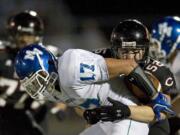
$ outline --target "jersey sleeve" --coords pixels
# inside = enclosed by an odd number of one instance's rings
[[[91,105],[89,104],[96,104],[96,107],[99,103],[98,94],[100,90],[102,87],[101,83],[109,79],[106,63],[103,57],[93,53],[84,50],[78,49],[71,49],[64,52],[64,53],[59,59],[58,67],[58,71],[60,78],[60,86],[62,90],[67,96],[68,94],[68,98],[73,98],[73,103],[74,103],[81,106],[85,108],[89,108]]]
[[[161,62],[154,60],[150,60],[152,61],[145,66],[145,71],[150,73],[157,78],[157,79],[161,85],[161,90],[162,92],[167,94],[172,93],[170,92],[176,88],[176,84],[175,79],[173,74],[168,67],[161,63]]]

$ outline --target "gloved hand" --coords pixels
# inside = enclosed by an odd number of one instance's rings
[[[119,101],[117,101],[108,97],[108,101],[113,105],[111,106],[102,106],[98,108],[86,110],[84,113],[84,117],[87,121],[90,124],[94,124],[100,121],[109,121],[114,122],[112,121],[124,119],[130,116],[130,110],[128,106],[124,104]]]
[[[174,116],[175,114],[176,113],[172,110],[171,109],[172,106],[171,105],[169,102],[169,101],[165,95],[159,92],[155,99],[152,100],[153,109],[155,114],[155,116],[158,121],[161,120],[161,116],[160,113],[163,112],[167,114],[167,115]]]

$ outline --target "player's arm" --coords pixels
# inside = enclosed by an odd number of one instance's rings
[[[121,74],[129,75],[138,65],[133,59],[124,60],[120,59],[108,58],[105,59],[106,62],[109,74],[109,77],[110,79],[118,76]]]
[[[127,63],[122,60],[112,59],[106,59],[106,61],[110,76],[113,74],[113,76],[123,71],[124,71],[124,73],[127,77],[128,80],[133,84],[134,84],[151,99],[151,104],[153,105],[153,109],[157,119],[159,120],[161,119],[160,112],[164,112],[171,115],[174,115],[174,113],[171,109],[171,104],[165,99],[167,99],[165,95],[164,95],[160,92],[157,91],[154,85],[150,80],[145,74],[143,70],[137,65],[136,66],[135,61],[127,60],[126,59]],[[164,81],[166,85],[169,81],[172,82],[171,78],[167,78],[168,79]],[[153,68],[155,63],[159,66],[161,65],[156,60],[153,64]],[[163,79],[164,73],[163,71],[163,74],[160,80]],[[149,67],[149,69],[153,69],[151,68]],[[168,88],[168,90],[170,89],[172,88]],[[129,63],[129,67],[128,65]],[[166,69],[165,67],[164,69]],[[128,73],[129,72],[131,73]],[[169,72],[168,73],[169,75]]]
[[[170,110],[168,110],[168,108],[170,109],[172,108],[171,103],[170,93],[175,89],[176,89],[176,84],[175,80],[174,75],[170,70],[170,69],[160,62],[152,59],[151,62],[146,65],[144,69],[145,69],[146,73],[150,73],[149,74],[151,78],[151,80],[154,75],[154,79],[152,81],[155,85],[155,81],[157,85],[158,83],[160,87],[157,87],[156,85],[156,89],[161,93],[163,93],[163,95],[161,94],[157,95],[160,97],[155,98],[157,99],[152,100],[153,109],[157,119],[159,119],[160,114],[158,113],[162,112],[169,116],[170,114],[171,116],[175,114],[174,112],[170,113],[165,113]],[[162,108],[165,107],[164,109]],[[166,110],[167,108],[167,111]]]
[[[152,107],[148,106],[129,106],[129,108],[131,113],[132,114],[128,117],[134,120],[148,123],[151,122],[155,121],[155,115],[153,110]],[[161,119],[165,119],[166,117],[166,115],[162,113],[161,114]]]
[[[120,59],[107,58],[105,59],[109,75],[109,78],[111,78],[119,76],[121,74],[125,74],[131,83],[135,84],[138,87],[144,92],[145,92],[147,96],[149,96],[152,100],[157,94],[157,92],[151,81],[148,79],[144,72],[136,62],[132,59],[128,59],[124,60]]]
[[[160,120],[165,118],[169,115],[167,114],[174,114],[174,113],[171,109],[170,111],[171,106],[170,101],[170,97],[166,94],[162,94],[162,90],[163,91],[166,93],[168,92],[175,87],[175,83],[173,78],[173,74],[171,74],[167,68],[163,67],[162,66],[161,71],[163,71],[163,75],[157,73],[157,75],[155,74],[156,77],[155,77],[150,74],[151,76],[148,76],[151,80],[157,91],[161,91],[158,94],[157,98],[156,98],[151,101],[148,102],[150,102],[152,106],[129,106],[125,105],[118,101],[112,101],[113,106],[102,106],[99,108],[94,109],[89,112],[87,111],[83,114],[87,114],[88,117],[89,115],[89,121],[92,119],[90,119],[93,115],[90,114],[95,114],[100,116],[98,118],[103,121],[113,121],[122,119],[126,118],[130,118],[138,121],[149,122],[153,121],[154,120]],[[139,91],[133,91],[136,93]],[[94,117],[92,120],[96,120]]]
[[[172,108],[171,103],[171,99],[168,93],[176,87],[174,76],[170,70],[162,64],[157,61],[155,61],[148,65],[147,65],[145,69],[146,73],[148,73],[148,77],[151,81],[155,87],[158,93],[157,97],[148,102],[150,102],[152,107],[146,106],[139,106],[135,107],[133,106],[129,106],[132,113],[131,112],[132,116],[131,117],[136,120],[140,120],[143,116],[146,120],[146,116],[150,115],[149,116],[149,118],[153,118],[157,120],[160,120],[175,114],[172,110],[169,110]],[[143,108],[145,109],[147,110],[143,110]],[[139,115],[144,114],[141,116]],[[142,112],[145,111],[144,113]],[[151,117],[152,116],[154,117]]]
[[[102,106],[98,108],[86,110],[84,113],[84,118],[86,119],[88,123],[93,124],[94,124],[100,121],[109,121],[113,122],[118,120],[127,119],[132,119],[138,121],[147,123],[154,122],[156,119],[153,109],[149,106],[128,106],[124,104],[119,101],[114,100],[110,98],[108,98],[109,102],[111,102],[112,106]],[[166,115],[162,113],[161,114],[161,119],[165,119],[166,117]]]
[[[109,58],[105,58],[105,59],[101,56],[87,51],[81,50],[72,50],[67,52],[72,59],[72,62],[76,61],[74,59],[76,58],[78,62],[76,64],[80,66],[80,68],[76,68],[77,70],[78,75],[80,79],[79,80],[80,82],[78,83],[94,83],[100,81],[105,81],[114,77],[117,77],[122,74],[125,74],[130,81],[136,85],[143,91],[152,99],[157,93],[156,89],[154,87],[151,82],[146,76],[143,71],[135,61],[136,60],[130,59],[126,60]]]
[[[163,95],[162,98],[164,99],[160,101],[165,101],[165,103],[159,104],[155,104],[157,105],[152,104],[152,102],[150,102],[151,104],[146,105],[132,106],[126,106],[128,107],[130,111],[130,116],[128,117],[134,120],[145,122],[152,122],[160,120],[162,120],[168,117],[168,113],[173,113],[173,111],[171,111],[168,107],[170,107],[170,97],[168,95],[164,94],[162,94]],[[167,111],[166,109],[164,112],[164,109],[161,113],[161,110],[159,110],[159,114],[158,118],[156,115],[157,115],[155,111],[155,110],[152,109],[161,109],[161,106],[162,108],[167,107]],[[113,99],[111,103],[115,106],[116,103],[119,103],[115,101]],[[120,104],[124,105],[121,103],[120,103]]]

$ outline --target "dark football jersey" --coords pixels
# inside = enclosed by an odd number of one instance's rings
[[[161,91],[162,89],[163,93],[166,93],[167,94],[171,92],[171,90],[176,88],[176,85],[173,73],[170,70],[170,69],[159,61],[155,60],[151,58],[148,58],[148,59],[144,65],[141,64],[140,66],[144,69],[144,71],[149,73],[156,77],[160,83],[161,85]],[[113,58],[113,56],[112,52],[110,48],[100,48],[102,49],[97,49],[93,51],[93,52],[102,56],[105,58]]]
[[[24,94],[23,90],[20,90],[20,84],[16,76],[15,77],[14,67],[14,63],[13,63],[17,52],[16,50],[9,48],[5,48],[0,50],[0,69],[0,102],[1,100],[0,105],[2,107],[8,105],[15,105],[21,97],[19,96],[22,96],[22,91]]]
[[[45,101],[36,101],[31,98],[25,91],[21,86],[14,69],[14,62],[16,55],[18,51],[17,49],[8,47],[7,46],[3,47],[1,44],[0,51],[0,102],[0,128],[3,124],[3,128],[1,128],[0,129],[0,133],[5,131],[9,133],[13,127],[15,130],[15,128],[19,129],[20,125],[25,130],[27,130],[27,132],[32,133],[28,130],[32,130],[33,133],[35,131],[29,128],[33,126],[32,123],[31,118],[35,118],[36,122],[41,122],[44,118],[47,110],[47,106],[45,105]],[[35,117],[31,117],[30,115],[27,115],[27,112],[32,112],[28,114],[30,114],[34,116]],[[22,118],[22,120],[21,120],[17,118]]]
[[[24,90],[20,85],[20,83],[15,73],[14,66],[14,62],[16,55],[18,51],[17,49],[13,49],[8,47],[5,47],[0,49],[0,88],[0,106],[1,108],[9,106],[10,108],[10,106],[16,109],[34,109],[32,104],[39,104],[39,106],[41,106],[39,102],[35,101],[32,99],[30,97]]]
[[[176,88],[176,84],[175,79],[173,74],[168,67],[163,64],[162,62],[155,60],[151,58],[149,58],[149,59],[145,66],[144,67],[144,71],[148,72],[150,73],[158,79],[161,85],[161,89],[163,93],[169,94],[172,92],[170,91]]]

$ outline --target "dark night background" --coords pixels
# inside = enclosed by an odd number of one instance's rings
[[[177,1],[170,1],[166,0],[162,1],[154,0],[146,0],[142,1],[138,0],[0,0],[0,36],[1,40],[6,40],[8,36],[6,29],[6,22],[8,17],[21,11],[27,10],[33,10],[37,11],[41,18],[43,19],[45,26],[44,44],[50,44],[54,45],[58,47],[63,51],[70,48],[94,49],[109,46],[109,41],[111,32],[114,26],[124,19],[131,19],[129,18],[137,19],[143,22],[149,29],[150,32],[152,23],[162,17],[172,15],[180,16],[180,8],[177,7]],[[59,120],[52,114],[48,113],[47,117],[44,123],[43,122],[43,127],[48,135],[76,135],[81,132],[84,128],[84,121],[79,117],[75,114],[72,108],[68,108],[66,115],[63,120]]]

